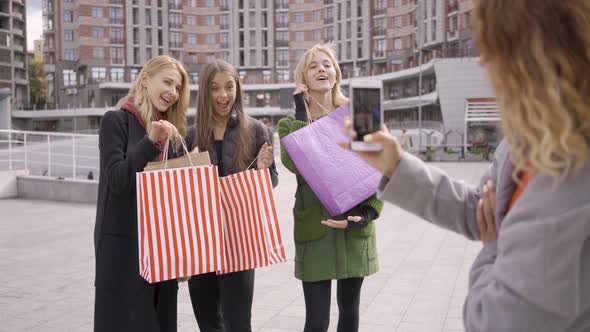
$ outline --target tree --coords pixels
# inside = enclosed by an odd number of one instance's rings
[[[43,70],[43,62],[33,60],[29,64],[29,75],[30,95],[30,99],[31,107],[37,109],[41,109],[45,108],[46,103],[45,76]]]

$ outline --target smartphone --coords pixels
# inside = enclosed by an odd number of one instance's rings
[[[378,151],[383,148],[382,144],[376,142],[366,143],[363,141],[365,135],[381,130],[383,120],[382,97],[382,89],[379,87],[351,87],[349,95],[351,98],[351,116],[353,128],[356,133],[356,138],[351,141],[351,149],[357,151]]]

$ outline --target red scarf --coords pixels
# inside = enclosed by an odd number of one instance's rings
[[[135,116],[139,123],[144,129],[147,134],[147,127],[145,122],[141,116],[134,103],[134,98],[129,98],[120,108],[126,111],[131,113]],[[156,111],[156,121],[163,120],[167,120],[167,113]],[[166,139],[162,139],[164,140],[158,141],[159,145],[163,148],[166,143]],[[158,156],[158,161],[161,161],[163,157],[163,151]]]

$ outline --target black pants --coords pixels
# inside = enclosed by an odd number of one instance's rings
[[[314,282],[302,282],[306,308],[306,316],[304,332],[324,332],[328,330],[330,314],[331,290],[332,280]],[[360,292],[364,278],[349,278],[337,280],[337,299],[339,310],[339,316],[337,330],[339,332],[357,332],[359,328],[359,314]]]
[[[221,275],[217,275],[212,273],[194,276],[189,280],[189,291],[195,317],[201,332],[251,332],[251,313],[253,297],[255,271],[254,269]]]

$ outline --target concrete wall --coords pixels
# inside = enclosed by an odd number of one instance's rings
[[[63,201],[85,203],[96,203],[98,191],[98,181],[84,180],[78,180],[60,179],[38,176],[19,176],[17,179],[18,193],[18,198]]]
[[[11,97],[10,90],[6,88],[7,89],[0,89],[0,129],[11,129]]]
[[[0,199],[5,198],[14,198],[18,197],[18,193],[17,178],[19,176],[25,176],[29,174],[27,170],[15,170],[11,171],[0,171]]]

